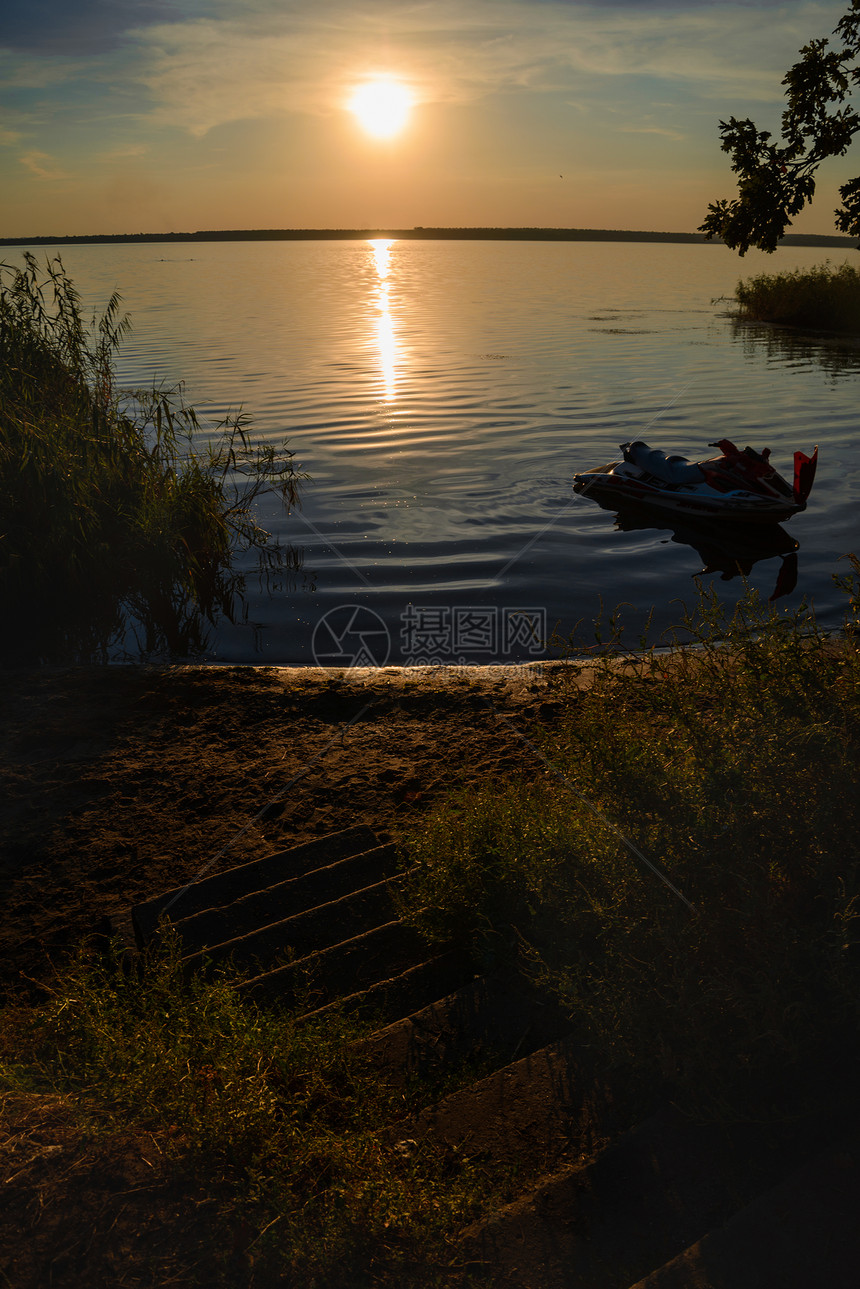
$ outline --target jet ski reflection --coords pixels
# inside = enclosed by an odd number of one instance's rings
[[[712,521],[667,516],[664,523],[656,519],[653,509],[628,503],[621,508],[604,499],[594,498],[603,509],[615,511],[615,531],[630,531],[642,529],[671,530],[671,542],[688,545],[697,552],[704,565],[697,576],[719,573],[722,581],[729,581],[738,576],[748,576],[756,562],[774,558],[782,559],[773,592],[769,598],[771,602],[792,592],[797,584],[799,543],[778,524],[728,525],[718,520]]]

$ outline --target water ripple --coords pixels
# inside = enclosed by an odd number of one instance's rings
[[[261,437],[288,441],[310,476],[302,513],[286,518],[265,502],[260,521],[283,539],[301,546],[316,590],[251,596],[248,613],[256,632],[224,624],[213,640],[212,656],[226,660],[307,661],[314,621],[346,596],[357,596],[386,618],[395,641],[406,602],[424,598],[439,609],[474,599],[498,612],[525,599],[567,630],[606,603],[629,601],[637,614],[654,605],[661,630],[675,616],[672,600],[689,595],[701,562],[693,549],[671,541],[665,527],[617,533],[611,514],[570,492],[573,471],[616,458],[619,442],[641,436],[666,449],[696,456],[720,436],[771,448],[776,466],[789,475],[793,450],[821,444],[821,464],[809,511],[791,525],[801,545],[797,596],[812,594],[826,621],[838,611],[831,576],[842,553],[859,545],[856,520],[860,475],[857,417],[860,345],[737,325],[714,299],[731,294],[739,274],[737,261],[721,248],[638,244],[397,242],[386,247],[360,242],[200,244],[188,259],[162,260],[158,246],[68,247],[63,258],[87,300],[97,308],[118,285],[135,324],[118,369],[123,387],[185,381],[188,396],[211,424],[243,406]],[[817,251],[778,251],[776,268],[816,263]],[[766,591],[773,579],[756,565],[750,580]],[[751,254],[743,269],[754,274],[759,261]]]

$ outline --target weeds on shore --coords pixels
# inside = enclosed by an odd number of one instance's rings
[[[761,605],[752,592],[731,614],[703,590],[699,612],[685,621],[683,634],[699,647],[663,655],[654,651],[623,663],[609,654],[599,661],[589,688],[577,687],[578,664],[571,662],[559,681],[560,714],[552,727],[527,732],[541,753],[517,781],[460,792],[436,808],[408,844],[415,921],[431,935],[470,937],[479,961],[511,955],[562,1000],[599,1069],[628,1068],[653,1089],[666,1079],[676,1095],[697,1103],[742,1105],[747,1082],[801,1063],[830,1042],[856,1044],[860,1019],[860,664],[856,643],[860,567],[856,559],[841,583],[847,597],[847,633],[838,645],[822,633],[807,608],[792,613]]]
[[[839,578],[847,602],[844,636],[828,639],[808,610],[780,611],[749,596],[730,613],[709,593],[681,626],[698,648],[623,657],[604,635],[589,685],[582,686],[582,665],[571,658],[556,682],[557,721],[528,731],[521,779],[458,792],[434,808],[405,845],[413,865],[405,905],[430,937],[469,939],[482,969],[511,957],[565,1004],[587,1065],[646,1102],[659,1093],[711,1114],[744,1115],[750,1086],[776,1089],[788,1070],[833,1048],[840,1058],[856,1049],[860,1016],[860,653],[860,561]],[[398,1139],[391,1127],[405,1107],[362,1059],[358,1030],[338,1015],[306,1024],[249,1002],[227,974],[187,978],[169,934],[136,974],[116,959],[82,955],[58,971],[45,1001],[33,1006],[6,1005],[0,1027],[0,1100],[9,1099],[12,1136],[17,1106],[55,1097],[80,1136],[119,1141],[131,1129],[145,1135],[183,1193],[211,1206],[184,1248],[156,1263],[137,1249],[129,1264],[160,1283],[417,1289],[457,1282],[455,1238],[464,1226],[510,1198],[515,1180],[468,1157]],[[96,1224],[81,1234],[81,1284],[89,1283],[104,1229]],[[170,1236],[180,1234],[172,1199],[156,1189]],[[106,1207],[108,1190],[96,1191],[103,1226],[122,1215]],[[672,883],[673,890],[626,845],[619,831]],[[69,1201],[60,1179],[53,1197],[55,1211]]]
[[[243,580],[231,569],[236,550],[256,549],[269,569],[295,567],[296,554],[272,542],[253,517],[254,504],[263,491],[276,491],[287,508],[298,503],[300,478],[287,447],[252,441],[246,415],[226,417],[207,438],[179,388],[122,395],[116,389],[112,359],[129,327],[114,293],[100,319],[87,326],[78,294],[58,257],[41,268],[29,252],[22,267],[0,264],[0,583],[8,618],[64,625],[77,620],[82,641],[116,630],[126,610],[135,612],[153,648],[160,642],[176,653],[191,649],[205,619],[219,612],[230,614]]]
[[[125,972],[118,955],[103,959],[83,954],[59,973],[47,1001],[35,1008],[6,1007],[0,1038],[0,1098],[57,1097],[80,1135],[120,1138],[131,1129],[150,1142],[150,1155],[164,1157],[183,1194],[209,1196],[208,1230],[197,1233],[194,1261],[166,1250],[162,1264],[149,1267],[158,1283],[316,1285],[333,1289],[389,1284],[400,1289],[444,1283],[450,1252],[445,1237],[475,1217],[492,1184],[480,1167],[461,1160],[455,1169],[443,1149],[398,1141],[386,1128],[404,1109],[361,1057],[357,1026],[336,1014],[315,1022],[297,1023],[290,1014],[258,1009],[236,990],[227,971],[207,980],[183,972],[176,940],[168,936],[148,956],[141,974]],[[138,1249],[135,1265],[147,1265],[145,1249]],[[174,1221],[169,1202],[163,1221]]]
[[[782,324],[813,329],[860,332],[860,270],[848,264],[833,268],[828,262],[810,269],[763,275],[739,282],[735,290],[735,298],[740,306],[740,317],[753,321]]]

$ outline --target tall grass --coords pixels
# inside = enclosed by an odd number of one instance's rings
[[[286,445],[254,444],[244,415],[226,418],[206,437],[180,389],[120,394],[112,362],[129,324],[114,293],[101,317],[87,324],[78,293],[58,257],[41,268],[29,252],[21,267],[0,264],[0,591],[12,613],[66,617],[84,602],[110,623],[130,604],[152,621],[169,608],[168,618],[178,629],[184,614],[228,612],[242,581],[231,572],[236,550],[257,549],[271,567],[295,563],[295,554],[276,545],[254,520],[253,507],[261,492],[274,489],[287,507],[297,504],[300,478]]]
[[[480,1166],[462,1162],[453,1170],[445,1152],[431,1145],[403,1147],[386,1127],[406,1110],[361,1058],[356,1029],[336,1015],[315,1023],[296,1024],[290,1015],[258,1010],[234,989],[230,975],[187,979],[176,942],[166,937],[139,974],[124,972],[120,957],[98,958],[82,953],[59,973],[47,1001],[35,1008],[6,1007],[0,1032],[0,1098],[18,1106],[29,1097],[58,1097],[81,1134],[120,1139],[130,1128],[149,1138],[187,1193],[210,1195],[219,1213],[199,1250],[200,1268],[192,1275],[185,1256],[181,1284],[285,1284],[334,1289],[387,1284],[401,1289],[447,1282],[445,1268],[452,1255],[445,1237],[477,1215],[494,1183]],[[166,1266],[154,1271],[157,1283],[175,1283]],[[132,1266],[148,1265],[144,1248],[132,1251]]]
[[[805,1060],[828,1042],[857,1043],[860,1014],[860,664],[854,633],[836,647],[818,629],[808,609],[793,614],[762,606],[752,594],[731,614],[702,592],[701,616],[684,623],[699,647],[664,656],[652,653],[624,666],[606,658],[588,689],[577,689],[575,663],[560,684],[561,715],[553,729],[530,731],[522,778],[456,794],[435,810],[407,845],[414,868],[410,905],[429,934],[470,936],[481,961],[512,954],[563,1001],[600,1068],[627,1067],[654,1089],[666,1078],[681,1098],[743,1101],[742,1085]],[[857,632],[857,562],[844,580],[850,627]]]
[[[828,262],[810,269],[762,275],[738,283],[735,292],[742,319],[818,329],[841,331],[860,331],[860,270],[846,263],[835,269]]]

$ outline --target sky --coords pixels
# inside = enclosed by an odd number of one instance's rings
[[[781,78],[810,38],[830,35],[847,4],[647,0],[418,0],[4,0],[0,22],[0,237],[250,228],[406,228],[414,226],[523,226],[695,231],[712,201],[736,192],[728,158],[720,149],[718,121],[732,115],[752,117],[760,128],[777,129],[782,108]],[[348,106],[357,88],[381,76],[407,87],[414,101],[403,128],[386,139],[369,133]],[[816,202],[795,224],[795,231],[832,233],[838,186],[860,171],[860,143],[822,169]]]

